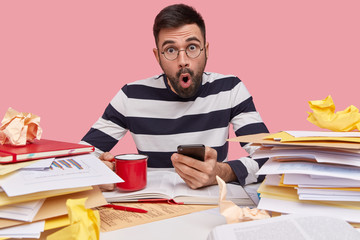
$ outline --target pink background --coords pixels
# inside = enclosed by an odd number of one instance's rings
[[[78,142],[102,113],[107,104],[125,83],[162,73],[151,51],[155,45],[152,34],[153,19],[162,8],[177,1],[94,1],[63,0],[59,1],[0,1],[0,118],[11,107],[22,112],[29,112],[40,115],[44,138]],[[182,1],[193,6],[203,14],[207,27],[207,39],[210,44],[210,56],[206,70],[226,74],[233,74],[242,79],[253,96],[257,107],[271,132],[283,130],[321,130],[306,120],[309,100],[319,100],[331,95],[339,112],[352,104],[359,107],[360,51],[359,11],[360,1],[318,1],[314,0],[296,1],[241,1],[237,0],[205,1]],[[114,154],[136,151],[130,136],[113,150]],[[238,144],[231,144],[230,158],[240,155]]]

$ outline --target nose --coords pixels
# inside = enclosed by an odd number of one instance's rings
[[[189,62],[189,58],[186,54],[185,50],[179,50],[177,59],[178,61],[178,65],[180,69],[182,68],[189,67],[190,61]]]

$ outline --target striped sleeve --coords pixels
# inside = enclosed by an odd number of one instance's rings
[[[233,104],[231,116],[231,122],[236,135],[238,136],[261,133],[267,133],[268,130],[256,109],[253,99],[243,83],[242,84],[241,80],[234,90],[232,97]],[[255,151],[257,147],[250,146],[250,143],[240,143],[241,147],[243,147],[249,155],[248,157],[243,157],[239,159],[226,162],[230,165],[230,166],[234,172],[240,184],[244,185],[264,180],[264,176],[256,176],[256,173],[259,169],[266,161],[268,159],[252,159],[251,154]]]
[[[126,133],[128,130],[126,118],[121,112],[125,110],[126,98],[124,92],[127,86],[125,85],[117,94],[108,105],[103,114],[95,123],[87,133],[82,139],[81,141],[85,142],[95,147],[97,154],[104,152],[109,152],[118,142]]]

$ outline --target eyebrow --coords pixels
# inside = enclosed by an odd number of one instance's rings
[[[196,41],[200,43],[202,42],[196,37],[191,37],[185,40],[187,41],[185,42]]]
[[[200,43],[202,42],[196,37],[189,37],[191,38],[187,38],[186,41],[187,42],[196,41]],[[176,42],[172,40],[167,40],[163,42],[162,47],[163,47],[168,44],[172,44]]]
[[[168,44],[172,44],[176,42],[172,40],[167,40],[163,42],[162,47],[163,47]]]

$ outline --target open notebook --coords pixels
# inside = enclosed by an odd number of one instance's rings
[[[148,171],[147,180],[147,185],[145,189],[128,193],[116,190],[111,192],[102,192],[108,202],[145,202],[149,199],[173,199],[176,203],[193,204],[209,204],[214,205],[218,204],[219,198],[219,189],[218,185],[210,186],[195,190],[188,187],[178,174],[172,171]],[[230,200],[239,205],[244,206],[254,207],[255,205],[242,186],[235,184],[227,184],[227,200]]]

